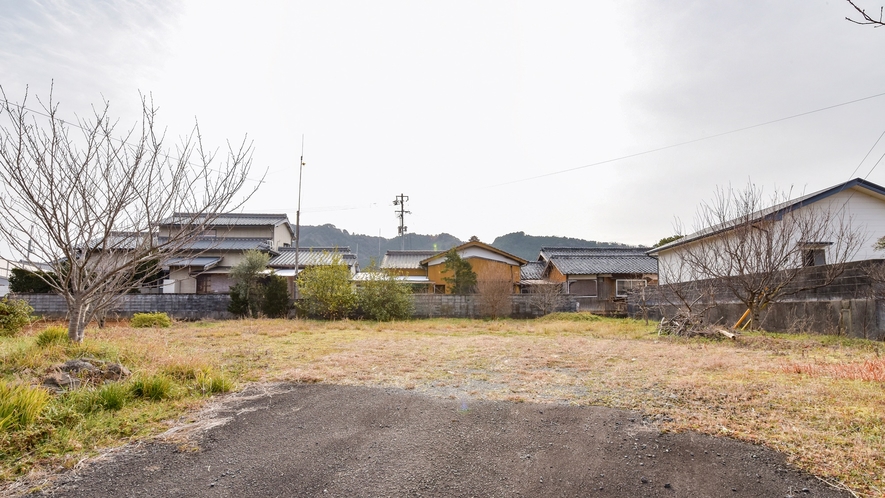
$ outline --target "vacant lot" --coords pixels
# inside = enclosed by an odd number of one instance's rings
[[[186,410],[199,406],[205,398],[207,377],[219,375],[238,384],[278,380],[354,385],[399,387],[444,397],[610,406],[640,411],[666,431],[694,430],[763,444],[786,453],[794,464],[838,485],[846,485],[859,494],[877,496],[885,493],[885,392],[884,344],[827,336],[744,335],[736,341],[662,337],[640,321],[600,319],[583,314],[557,319],[510,321],[435,320],[391,323],[268,320],[183,323],[168,329],[133,329],[124,324],[88,330],[84,347],[35,344],[41,325],[17,338],[0,338],[0,372],[7,382],[34,382],[49,365],[73,357],[89,356],[118,361],[131,368],[135,377],[168,377],[173,382],[169,395],[157,400],[136,398],[114,411],[98,408],[80,409],[64,396],[53,398],[41,418],[29,428],[0,435],[1,473],[6,480],[31,472],[76,466],[80,459],[102,447],[162,432]]]

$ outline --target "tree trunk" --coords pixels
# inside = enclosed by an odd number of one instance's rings
[[[84,338],[85,329],[88,319],[87,306],[82,303],[79,299],[76,299],[71,307],[69,302],[69,314],[68,337],[71,342],[82,343]]]
[[[85,325],[83,318],[83,314],[80,308],[75,308],[70,314],[68,329],[68,337],[71,342],[82,343],[84,337]]]

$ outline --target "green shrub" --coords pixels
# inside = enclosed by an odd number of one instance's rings
[[[300,297],[298,304],[299,311],[307,316],[328,319],[339,319],[348,317],[355,310],[357,297],[353,290],[350,269],[342,261],[339,255],[333,255],[331,264],[323,266],[311,266],[301,271],[298,276],[298,285]]]
[[[572,321],[576,322],[591,321],[597,321],[602,318],[589,312],[554,312],[539,318],[539,320],[560,321]]]
[[[106,384],[99,389],[97,393],[100,406],[105,410],[116,411],[122,408],[126,403],[131,395],[128,387],[116,382]]]
[[[58,344],[64,344],[68,342],[68,330],[59,326],[51,326],[46,328],[37,335],[36,340],[36,344],[40,347],[46,347]]]
[[[157,401],[173,397],[174,392],[174,383],[168,377],[160,375],[154,375],[147,377],[140,377],[133,380],[130,386],[130,391],[133,396],[150,400]]]
[[[357,291],[358,315],[372,320],[384,321],[408,319],[411,315],[413,310],[413,305],[410,287],[396,280],[394,276],[381,272],[372,272],[372,277],[361,282]]]
[[[34,388],[23,385],[10,385],[0,379],[0,431],[6,431],[10,429],[26,427],[32,423],[41,415],[49,400],[49,393],[41,388]]]
[[[172,324],[170,317],[166,313],[160,312],[154,312],[152,313],[135,313],[130,321],[130,326],[136,328],[144,328],[153,327],[166,328],[171,326]]]
[[[229,392],[233,389],[233,382],[222,373],[221,374],[215,373],[211,371],[201,371],[197,373],[196,380],[197,388],[204,394],[209,394]]]
[[[58,283],[58,279],[55,273],[39,271],[31,271],[19,268],[15,268],[11,270],[9,280],[10,291],[16,293],[52,293],[56,291],[47,281]]]
[[[5,297],[0,302],[0,336],[14,336],[24,327],[30,323],[30,315],[34,310],[25,300],[9,299]]]
[[[290,305],[290,296],[288,290],[288,285],[286,279],[278,275],[271,274],[265,279],[264,284],[263,300],[261,304],[261,310],[264,315],[271,318],[284,318],[288,316]]]

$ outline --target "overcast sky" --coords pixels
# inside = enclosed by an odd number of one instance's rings
[[[250,212],[285,212],[295,221],[298,158],[305,135],[302,224],[332,224],[352,232],[393,237],[398,223],[391,203],[398,193],[409,195],[407,223],[410,232],[432,234],[447,232],[465,240],[473,234],[486,242],[512,231],[649,245],[672,233],[675,217],[690,225],[698,203],[709,199],[717,186],[746,183],[807,193],[859,176],[885,186],[885,166],[873,167],[885,151],[885,139],[861,162],[885,130],[885,95],[705,140],[695,140],[885,93],[885,31],[846,22],[853,11],[845,0],[542,2],[490,1],[167,1],[0,1],[0,82],[9,100],[20,100],[29,85],[31,95],[46,96],[53,81],[62,116],[85,115],[92,103],[110,100],[112,112],[133,123],[140,92],[151,93],[161,109],[160,119],[175,136],[188,132],[197,117],[207,143],[222,147],[225,140],[254,139],[253,179],[268,175],[245,209]]]

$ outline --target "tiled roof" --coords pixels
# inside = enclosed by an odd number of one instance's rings
[[[381,265],[381,269],[416,269],[421,268],[420,262],[429,257],[439,253],[441,251],[423,250],[404,250],[400,251],[387,251],[383,258]]]
[[[544,268],[546,267],[546,263],[538,261],[540,262],[528,262],[520,268],[520,281],[533,280],[539,280],[543,279]]]
[[[289,247],[279,249],[279,255],[275,257],[270,261],[268,266],[275,268],[293,268],[295,265],[295,257],[297,253],[299,266],[320,266],[333,264],[332,263],[336,255],[340,257],[342,262],[352,267],[357,264],[357,256],[351,252],[350,247],[324,247],[302,248],[296,251],[296,248]]]
[[[615,274],[630,274],[634,273],[657,274],[658,270],[657,260],[640,252],[639,254],[604,254],[580,256],[554,256],[550,261],[563,275]]]
[[[207,226],[274,226],[285,223],[288,227],[289,221],[286,214],[249,213],[224,213],[219,215],[210,214],[209,218],[215,217]],[[179,225],[182,223],[188,223],[194,218],[195,214],[183,213],[174,213],[173,215],[161,221],[160,225]],[[198,215],[195,221],[200,222],[206,218],[206,215]]]
[[[539,260],[548,260],[554,257],[563,256],[607,257],[616,256],[631,256],[644,255],[650,249],[646,247],[628,248],[614,247],[615,248],[606,247],[595,247],[591,248],[575,247],[541,247]]]

